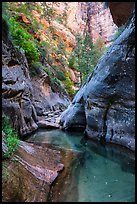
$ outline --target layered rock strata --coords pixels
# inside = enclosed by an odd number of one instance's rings
[[[60,171],[63,170],[64,166],[60,161],[62,157],[60,151],[44,147],[38,145],[32,144],[26,142],[20,141],[20,145],[12,157],[11,161],[3,161],[2,180],[2,198],[3,202],[47,202],[48,197],[50,189],[50,187],[53,182],[57,177]]]

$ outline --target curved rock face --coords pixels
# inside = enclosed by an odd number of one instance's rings
[[[119,27],[125,24],[128,20],[129,19],[134,6],[135,6],[135,2],[109,2],[109,6],[111,14],[113,18],[114,23]]]
[[[7,30],[3,30],[3,34],[2,35],[3,39],[2,44],[2,110],[5,115],[10,117],[11,120],[15,129],[21,134],[19,135],[24,135],[29,133],[37,129],[38,127],[36,123],[37,119],[37,115],[32,101],[32,88],[28,71],[28,66],[26,58],[23,52],[17,52],[8,38],[8,35]],[[5,23],[3,20],[3,28],[5,27]]]
[[[132,150],[136,149],[135,148],[135,13],[126,28],[123,32],[110,48],[107,52],[101,59],[95,68],[94,72],[91,74],[85,83],[76,95],[72,103],[65,112],[61,115],[61,119],[60,123],[63,129],[69,129],[81,127],[86,130],[88,137],[98,140],[102,139],[108,142],[116,143],[127,147]]]
[[[63,92],[65,90],[59,90],[59,88],[54,85],[55,86],[51,88],[50,84],[51,84],[49,77],[44,74],[42,75],[44,76],[40,76],[34,77],[31,79],[31,81],[33,88],[32,93],[34,100],[34,106],[36,110],[38,116],[40,116],[44,115],[44,112],[47,111],[54,110],[52,111],[59,110],[64,111],[66,107],[70,104],[70,100],[68,98],[67,93]]]

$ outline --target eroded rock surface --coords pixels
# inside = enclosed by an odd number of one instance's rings
[[[20,135],[24,135],[29,133],[32,132],[38,128],[37,123],[36,125],[37,120],[37,116],[33,103],[32,91],[32,87],[28,70],[28,65],[24,52],[18,52],[14,47],[8,38],[8,31],[3,29],[2,37],[3,35],[2,48],[2,110],[5,115],[10,117],[14,127],[18,131]],[[3,20],[3,28],[5,27],[5,24]]]
[[[54,87],[53,84],[51,89],[51,85],[50,87],[51,82],[47,74],[45,73],[42,74],[44,75],[39,75],[35,77],[32,78],[31,81],[33,88],[32,93],[34,100],[34,106],[36,110],[38,116],[40,116],[44,115],[46,111],[52,111],[61,110],[63,111],[70,103],[70,101],[67,94],[63,89],[61,91],[54,83]]]
[[[50,110],[50,111],[63,110],[69,105],[70,101],[66,92],[62,88],[62,91],[54,84],[51,89],[51,82],[47,74],[43,71],[39,69],[39,72],[36,77],[31,78],[29,72],[29,68],[26,57],[23,51],[18,51],[13,45],[9,39],[8,34],[8,28],[6,25],[5,21],[3,21],[2,45],[2,110],[4,115],[9,116],[14,127],[18,132],[21,137],[35,131],[38,127],[37,123],[39,118],[36,116],[40,116],[44,115],[45,111]]]
[[[105,7],[103,2],[57,2],[59,3],[52,5],[49,1],[48,5],[55,9],[55,15],[61,17],[62,19],[65,12],[66,20],[65,26],[70,29],[71,32],[74,36],[78,34],[82,34],[86,31],[84,30],[89,30],[89,32],[92,38],[93,42],[94,43],[98,37],[102,37],[106,45],[113,42],[112,41],[113,37],[117,30],[117,26],[114,23],[109,8]],[[57,30],[58,31],[61,27],[62,26],[58,25]],[[63,28],[62,33],[66,34]],[[69,39],[73,39],[72,37]],[[74,42],[74,40],[71,41]],[[75,45],[75,43],[72,44]],[[53,26],[54,28],[54,23]]]
[[[124,146],[130,149],[135,150],[135,12],[132,18],[126,28],[123,32],[110,48],[107,52],[101,59],[95,68],[94,72],[90,75],[85,83],[80,90],[76,95],[72,103],[68,108],[61,116],[61,124],[63,129],[70,129],[74,128],[76,129],[81,125],[86,131],[88,137],[98,140],[104,139],[108,142],[116,143]]]
[[[58,175],[59,171],[63,170],[64,166],[60,161],[61,160],[61,156],[60,151],[44,147],[38,145],[32,144],[26,142],[20,141],[20,143],[19,148],[18,148],[10,161],[3,161],[2,180],[2,198],[3,202],[45,202],[47,201],[50,188],[51,185]]]

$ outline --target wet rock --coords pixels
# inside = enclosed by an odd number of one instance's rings
[[[48,112],[44,112],[43,115],[45,116],[49,116],[47,115],[51,112],[49,110]]]
[[[77,175],[79,172],[78,173],[79,165],[79,158],[83,153],[83,152],[67,150],[61,150],[62,160],[61,160],[65,167],[63,171],[61,173],[57,178],[55,183],[52,185],[48,200],[50,202],[64,202],[65,200],[71,202],[77,202],[78,200],[78,186],[77,179],[74,175],[74,171],[77,169]],[[72,188],[73,190],[73,196],[72,193]],[[76,169],[74,169],[74,165],[75,167]]]
[[[118,144],[122,145],[134,151],[135,149],[135,12],[133,15],[125,30],[123,32],[119,37],[109,49],[106,54],[102,57],[92,73],[76,95],[72,103],[65,112],[61,115],[61,119],[60,123],[63,129],[70,129],[74,128],[77,129],[81,124],[85,129],[88,137],[92,138],[96,140],[101,140]]]
[[[50,117],[54,116],[54,113],[51,113],[47,115]]]
[[[5,161],[3,165],[2,180],[2,198],[3,202],[46,202],[47,200],[50,188],[51,185],[58,175],[58,172],[63,170],[64,166],[62,163],[60,163],[61,158],[60,151],[56,150],[54,150],[44,147],[20,141],[20,144],[14,155],[10,161]]]
[[[2,45],[2,106],[3,114],[10,117],[14,128],[16,129],[21,137],[25,135],[29,134],[34,131],[38,128],[37,124],[36,124],[38,120],[38,116],[43,116],[47,110],[50,111],[58,109],[64,109],[69,105],[70,101],[66,92],[60,91],[57,88],[57,92],[53,91],[50,85],[50,79],[46,73],[39,69],[38,75],[32,79],[30,78],[29,71],[28,63],[23,50],[19,52],[15,48],[12,44],[8,37],[8,29],[6,29],[6,24],[3,19],[3,29],[2,40],[3,38]]]
[[[41,116],[47,114],[48,112],[51,113],[51,111],[55,111],[59,109],[64,109],[70,104],[70,100],[68,98],[67,94],[58,90],[56,91],[58,92],[54,92],[51,87],[49,82],[42,78],[45,78],[43,77],[36,76],[38,77],[32,77],[31,82],[33,87],[32,94],[34,98],[34,107],[36,108],[37,112],[38,115]]]
[[[5,142],[4,136],[5,138],[5,134],[2,130],[2,158],[6,158],[5,157],[4,155],[8,152],[8,148]]]
[[[61,112],[61,110],[58,110],[54,111],[55,116],[56,114],[60,114]]]
[[[83,127],[84,130],[85,128],[86,120],[84,108],[84,104],[83,104],[82,100],[80,100],[81,102],[82,103],[78,102],[74,103],[70,105],[69,106],[61,115],[60,125],[61,125],[63,129],[67,130],[70,129],[74,129],[72,128],[77,129],[75,128],[79,129],[79,127]]]
[[[43,128],[59,128],[60,127],[59,124],[55,123],[50,120],[49,119],[50,122],[43,120],[39,121],[38,121],[37,125],[38,123],[38,127]]]

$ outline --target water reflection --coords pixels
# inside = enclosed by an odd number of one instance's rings
[[[54,188],[53,191],[53,195],[52,200],[55,202],[59,201],[62,202],[99,202],[134,202],[135,200],[135,163],[133,154],[125,150],[124,148],[112,145],[102,145],[99,143],[90,140],[86,140],[81,133],[69,133],[58,130],[47,131],[43,130],[40,130],[27,139],[28,142],[53,144],[58,147],[83,152],[80,154],[78,154],[78,159],[72,167],[71,173],[68,178],[66,178],[64,182],[64,186],[60,185],[58,180],[58,186],[63,189],[58,196],[58,200],[54,200]]]

